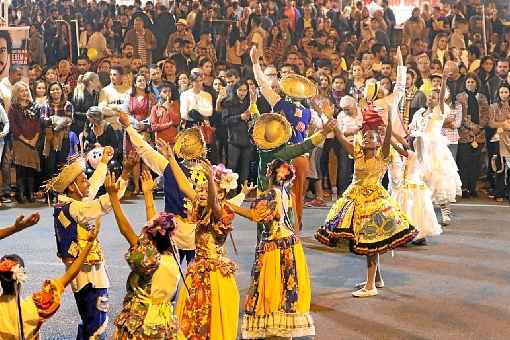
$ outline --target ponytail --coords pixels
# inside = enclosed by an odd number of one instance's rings
[[[77,80],[77,84],[74,90],[73,95],[73,102],[75,103],[82,102],[84,99],[85,83],[84,81],[85,75],[83,74],[79,76]]]

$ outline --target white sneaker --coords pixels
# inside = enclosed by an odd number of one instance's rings
[[[357,291],[353,292],[352,295],[354,297],[362,298],[375,296],[378,295],[378,291],[377,288],[374,287],[373,289],[369,290],[365,289],[367,288],[362,288]]]
[[[375,283],[375,287],[378,288],[384,288],[384,285],[385,287],[384,281],[376,281]],[[355,286],[354,288],[360,289],[365,287],[366,285],[366,281],[364,282],[362,282],[356,285]]]

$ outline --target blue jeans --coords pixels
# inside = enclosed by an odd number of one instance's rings
[[[108,313],[108,293],[106,288],[94,288],[90,282],[80,290],[74,294],[79,313],[82,321],[78,328],[77,340],[87,340],[94,336],[94,339],[105,340],[107,339],[106,328],[108,320],[107,311]]]

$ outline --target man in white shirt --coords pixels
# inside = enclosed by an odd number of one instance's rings
[[[107,165],[115,153],[111,147],[105,147],[101,161],[91,178],[87,179],[84,173],[84,160],[78,159],[63,168],[60,173],[47,184],[46,190],[58,193],[58,202],[54,207],[54,223],[57,245],[57,255],[67,267],[71,265],[87,243],[86,236],[90,227],[98,217],[105,215],[111,210],[111,204],[108,194],[101,195],[98,199],[94,199],[107,174]],[[81,319],[81,323],[78,328],[78,334],[77,339],[106,339],[109,280],[106,271],[101,243],[96,240],[78,274],[71,284]],[[127,186],[127,180],[135,162],[130,158],[124,164],[122,175],[118,180],[119,190],[119,197],[122,197]]]
[[[354,141],[354,137],[360,130],[363,122],[363,118],[361,113],[357,106],[356,101],[352,96],[343,96],[340,101],[340,107],[342,110],[337,117],[338,126],[340,130],[344,135],[348,141],[352,142]],[[346,151],[335,138],[336,145],[335,149],[337,152],[338,161],[337,162],[337,187],[339,197],[347,188],[351,184],[354,168],[354,160],[349,155],[347,151]]]
[[[203,122],[207,124],[213,112],[213,103],[211,94],[203,90],[203,72],[199,69],[196,68],[191,71],[190,79],[192,87],[181,94],[180,99],[180,108],[181,118],[186,128],[192,127],[198,123]]]
[[[11,65],[9,69],[8,77],[3,78],[0,82],[0,98],[4,107],[6,112],[8,113],[10,108],[12,92],[12,87],[14,84],[22,79],[22,71],[19,65]]]
[[[121,127],[117,120],[118,112],[128,112],[128,107],[130,96],[130,92],[129,87],[125,86],[124,81],[124,68],[121,66],[115,65],[111,67],[110,74],[111,83],[102,89],[99,94],[99,102],[98,106],[102,108],[105,116],[105,120],[109,122],[115,130],[120,131]]]

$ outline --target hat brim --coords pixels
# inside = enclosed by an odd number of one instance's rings
[[[253,127],[252,134],[252,138],[257,147],[263,150],[268,150],[275,149],[287,143],[292,135],[292,128],[290,124],[284,117],[279,114],[273,113],[267,113],[260,116],[255,123]],[[268,141],[265,136],[266,128],[269,122],[276,121],[281,125],[280,133],[274,141]]]
[[[305,77],[295,74],[291,74],[281,79],[279,83],[281,90],[288,96],[297,99],[306,99],[315,97],[318,93],[318,89],[316,85],[312,81]]]
[[[207,152],[205,140],[203,135],[199,128],[195,127],[194,128],[190,128],[180,132],[177,134],[174,149],[176,156],[185,160],[194,160],[206,157]]]

